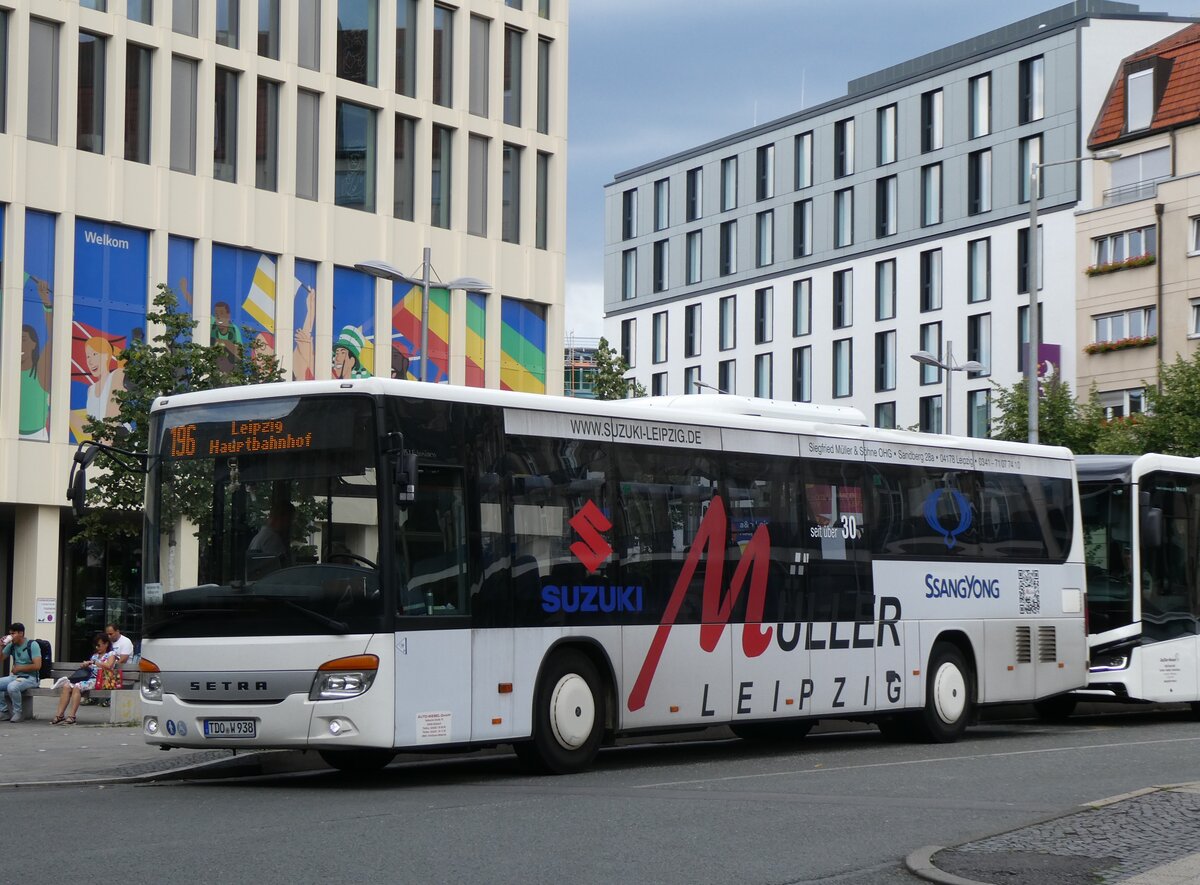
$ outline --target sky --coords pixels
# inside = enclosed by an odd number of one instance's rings
[[[568,337],[596,338],[603,334],[604,187],[617,173],[844,95],[848,81],[1061,5],[1057,0],[671,0],[570,0],[569,23],[568,169],[565,331]],[[1200,17],[1200,0],[1141,0],[1141,11]]]

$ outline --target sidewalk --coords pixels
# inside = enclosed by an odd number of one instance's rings
[[[948,885],[1019,883],[1026,885],[1095,885],[1099,883],[1121,883],[1125,885],[1200,885],[1200,783],[1154,787],[1093,803],[1079,810],[1015,830],[948,848],[929,846],[912,853],[906,860],[907,869],[924,879]]]

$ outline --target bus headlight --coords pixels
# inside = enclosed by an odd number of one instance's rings
[[[144,658],[139,661],[139,669],[141,674],[140,687],[142,699],[153,701],[161,701],[163,694],[162,690],[163,686],[161,673],[157,665]]]
[[[315,675],[308,699],[315,701],[326,700],[339,700],[357,697],[365,693],[372,685],[378,669],[378,657],[374,655],[356,655],[329,661],[321,665]]]

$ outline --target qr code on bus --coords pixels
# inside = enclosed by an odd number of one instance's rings
[[[1038,569],[1018,569],[1018,586],[1019,614],[1024,615],[1040,615],[1040,574]]]

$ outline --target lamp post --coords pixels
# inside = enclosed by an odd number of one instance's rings
[[[427,364],[430,304],[431,249],[427,245],[423,250],[421,273],[419,277],[405,274],[384,260],[368,260],[356,263],[354,269],[378,278],[421,286],[422,294],[420,356],[420,381],[428,381]],[[491,290],[491,285],[477,278],[471,277],[459,277],[440,284],[447,289],[463,289],[477,292]]]
[[[945,401],[943,411],[943,431],[947,434],[952,433],[952,381],[953,373],[957,371],[968,372],[979,372],[984,371],[986,367],[978,361],[970,360],[963,364],[956,364],[952,354],[952,341],[946,340],[946,360],[943,362],[934,355],[926,351],[921,351],[911,354],[911,358],[923,365],[937,368],[945,372]]]
[[[1029,182],[1029,235],[1027,241],[1027,270],[1026,275],[1029,292],[1028,336],[1024,377],[1026,382],[1028,403],[1028,442],[1038,444],[1038,425],[1037,354],[1039,333],[1038,306],[1038,294],[1040,287],[1040,238],[1037,223],[1037,209],[1041,170],[1047,167],[1060,165],[1079,164],[1087,160],[1099,160],[1110,161],[1121,157],[1121,151],[1110,149],[1079,157],[1042,163],[1030,163]]]
[[[693,380],[692,384],[699,388],[706,388],[714,391],[719,394],[728,394],[728,392],[715,385],[698,380]]]

